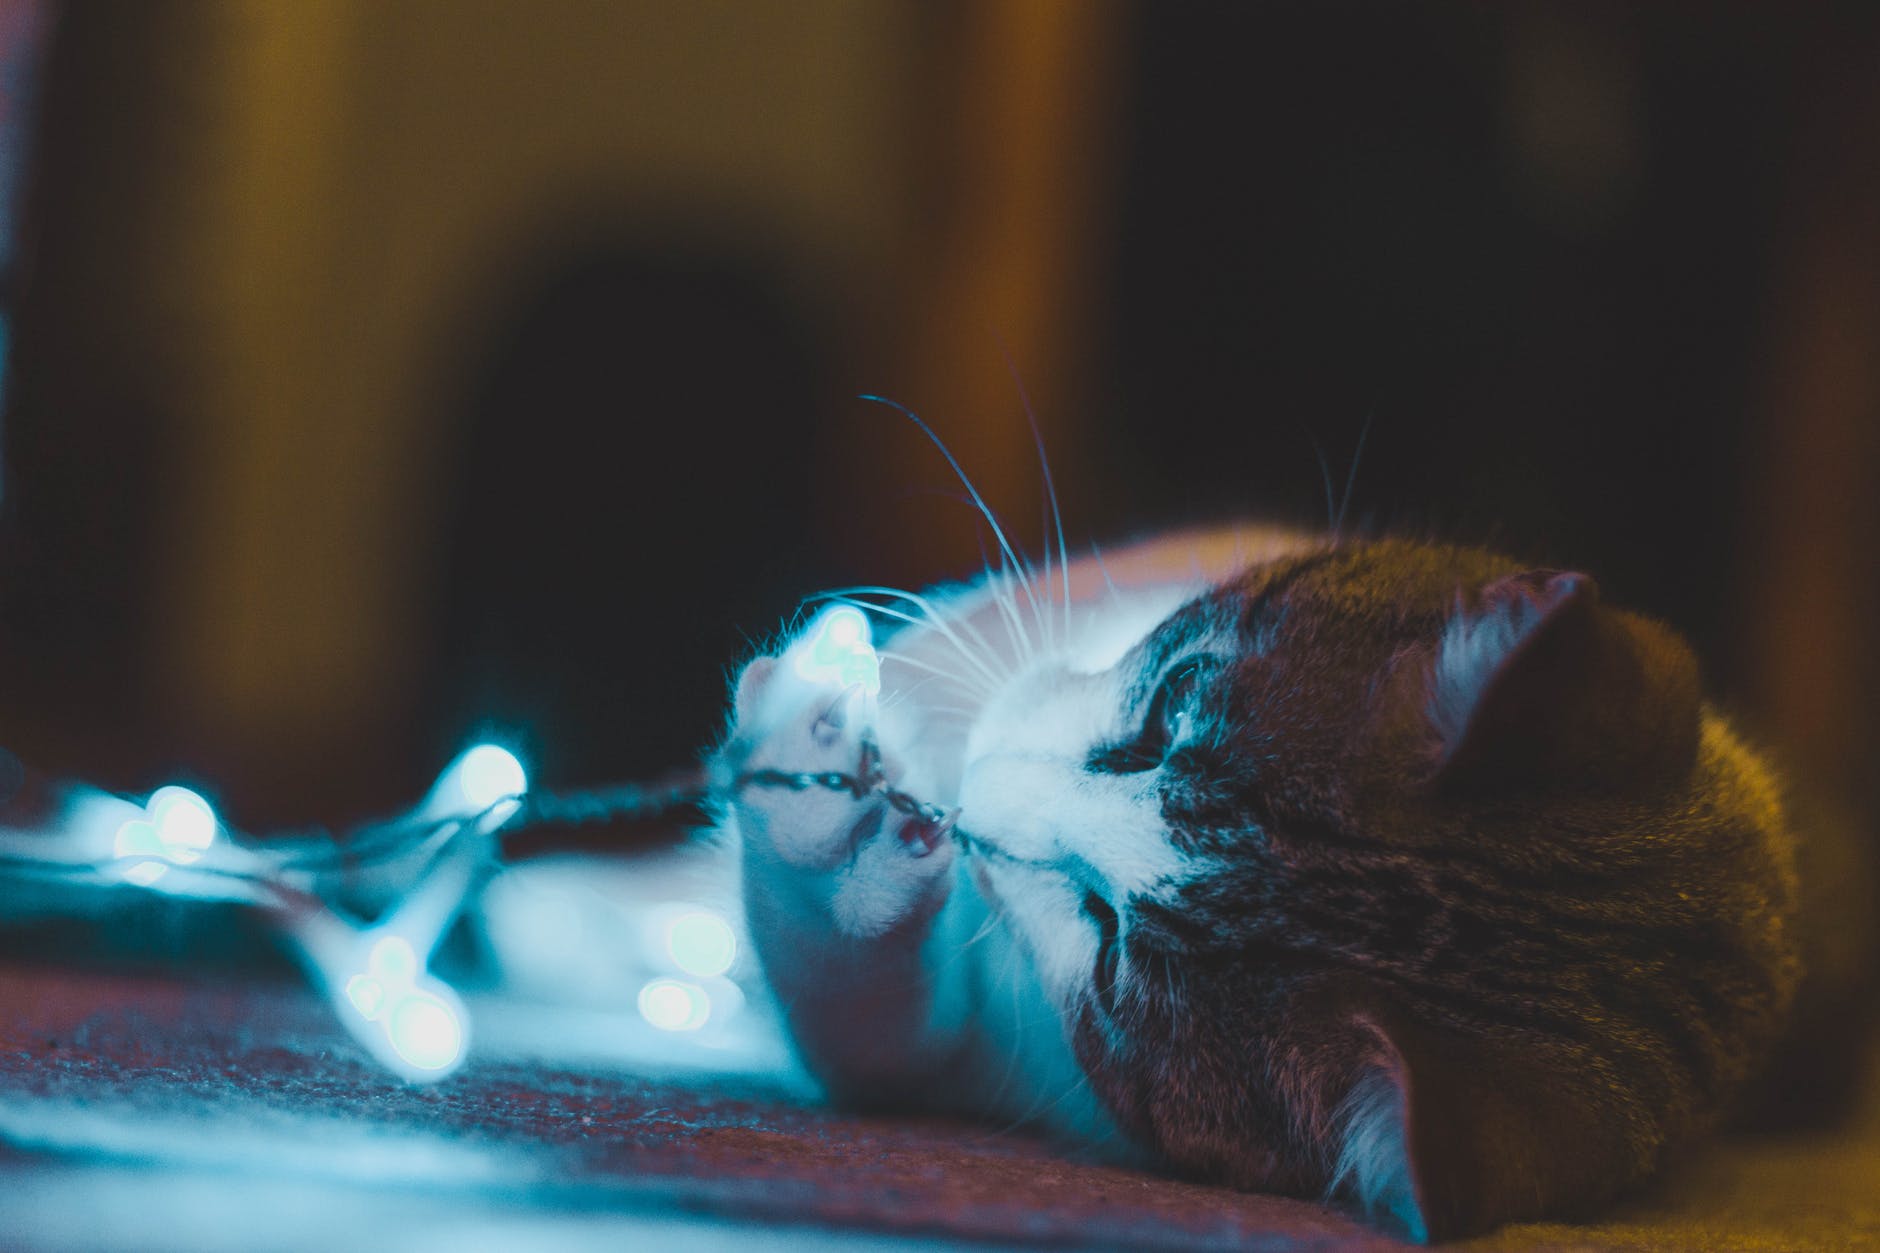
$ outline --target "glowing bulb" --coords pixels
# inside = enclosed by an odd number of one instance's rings
[[[172,785],[160,788],[147,800],[143,817],[124,822],[115,834],[114,853],[116,857],[139,859],[121,871],[123,878],[141,886],[152,886],[166,874],[170,864],[187,865],[198,861],[214,842],[218,822],[208,803],[190,789]]]
[[[852,606],[837,606],[826,611],[811,629],[807,641],[797,645],[795,663],[799,675],[812,682],[833,683],[845,689],[859,683],[870,696],[880,691],[880,661],[872,645],[871,631],[866,616]]]
[[[507,750],[492,744],[480,744],[467,751],[457,762],[455,768],[458,789],[469,808],[474,811],[482,811],[504,799],[521,795],[527,791],[527,776],[519,760]]]
[[[368,975],[355,975],[346,984],[345,993],[351,1004],[368,1020],[377,1019],[385,999],[385,991],[382,983]]]
[[[687,973],[702,978],[716,977],[727,972],[735,961],[737,949],[736,937],[729,925],[717,914],[701,910],[680,915],[667,926],[665,939],[667,951],[674,964]]]
[[[181,864],[193,863],[212,844],[217,830],[217,820],[207,802],[189,789],[172,785],[158,789],[147,801],[147,810],[170,859]]]
[[[335,998],[346,1026],[378,1059],[408,1079],[419,1081],[440,1079],[460,1065],[466,1053],[466,1018],[453,992],[427,973],[411,943],[399,934],[367,934],[356,939],[352,953],[365,952],[349,977],[328,984],[339,988],[341,995]]]
[[[408,983],[416,977],[417,971],[416,955],[409,942],[400,936],[384,936],[374,943],[368,957],[368,971],[383,979],[398,983]]]
[[[442,1071],[455,1065],[462,1056],[463,1034],[461,1023],[452,1008],[439,998],[417,990],[405,996],[387,1015],[387,1036],[393,1050],[409,1065],[425,1072]]]
[[[674,1032],[695,1031],[704,1025],[710,1014],[710,1001],[703,989],[691,983],[672,979],[657,979],[645,985],[638,995],[638,1007],[643,1019],[658,1029]]]

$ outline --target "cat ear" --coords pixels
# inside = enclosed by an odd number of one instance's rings
[[[1609,1195],[1631,1156],[1614,1119],[1601,1119],[1595,1103],[1567,1090],[1545,1065],[1506,1049],[1450,1038],[1450,1034],[1366,1017],[1356,1024],[1375,1042],[1338,1107],[1331,1194],[1363,1209],[1370,1221],[1419,1242],[1439,1242],[1476,1235],[1511,1221],[1572,1210]]]
[[[1694,762],[1698,738],[1700,689],[1695,658],[1674,632],[1646,618],[1601,606],[1594,580],[1582,573],[1540,570],[1509,576],[1490,584],[1452,616],[1441,638],[1431,672],[1427,714],[1442,744],[1437,779],[1445,785],[1498,786],[1570,782],[1618,790],[1687,773]]]

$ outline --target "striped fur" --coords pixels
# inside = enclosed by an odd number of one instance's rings
[[[1072,998],[1072,1036],[1093,1085],[1124,1127],[1180,1168],[1248,1186],[1344,1194],[1391,1226],[1420,1238],[1450,1238],[1518,1217],[1575,1211],[1652,1172],[1670,1148],[1707,1123],[1750,1070],[1778,1028],[1794,984],[1792,856],[1772,777],[1709,707],[1568,710],[1581,696],[1676,703],[1683,688],[1652,676],[1523,674],[1522,668],[1576,665],[1688,668],[1688,654],[1663,627],[1585,601],[1571,630],[1598,644],[1521,654],[1552,610],[1502,588],[1552,588],[1557,600],[1591,587],[1581,576],[1549,584],[1486,552],[1377,542],[1257,567],[1176,612],[1117,666],[1117,714],[1087,754],[1087,772],[1135,781],[1137,804],[1180,858],[1168,875],[1119,901],[1123,961],[1107,1007]],[[1181,739],[1152,770],[1132,738],[1170,667],[1197,655],[1210,660]],[[1443,775],[1457,743],[1479,722],[1493,727],[1484,769],[1452,785]],[[1547,746],[1532,774],[1494,773],[1529,733]],[[1101,850],[1090,821],[1030,838]],[[1555,711],[1598,743],[1544,734]],[[1659,728],[1689,720],[1687,748],[1667,747]],[[1395,1071],[1376,1066],[1379,1029],[1400,1060]]]

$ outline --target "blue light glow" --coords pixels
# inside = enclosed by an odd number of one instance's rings
[[[467,751],[458,760],[454,768],[458,790],[469,809],[479,812],[507,798],[523,795],[528,787],[526,772],[518,759],[508,750],[494,744],[480,744]]]
[[[412,1067],[425,1072],[443,1071],[454,1066],[462,1056],[463,1031],[456,1013],[439,998],[419,990],[406,995],[388,1014],[387,1033],[390,1044],[399,1057]]]
[[[675,1032],[697,1031],[710,1017],[710,1000],[703,989],[692,983],[673,979],[657,979],[643,986],[638,997],[638,1009],[644,1019],[658,1029]]]
[[[122,878],[141,886],[152,886],[166,874],[170,865],[187,865],[198,861],[214,842],[219,823],[207,802],[191,790],[173,785],[157,789],[146,802],[143,816],[123,823],[115,835],[114,856],[135,861],[121,870]]]
[[[709,911],[700,910],[681,915],[667,926],[665,938],[667,952],[674,964],[686,973],[702,978],[724,975],[734,963],[737,952],[737,937],[722,917]]]
[[[835,606],[823,613],[812,627],[805,640],[795,647],[795,666],[799,675],[812,682],[835,684],[845,689],[859,683],[870,696],[880,691],[880,661],[872,645],[872,633],[866,616],[852,606]]]
[[[208,803],[189,789],[172,785],[159,789],[150,796],[146,808],[171,859],[183,865],[195,861],[213,842],[217,829],[217,820]]]
[[[410,983],[417,975],[417,962],[415,953],[409,942],[400,936],[384,936],[374,943],[368,957],[368,972],[384,980],[399,984]]]
[[[383,1007],[385,999],[384,985],[377,979],[362,974],[355,975],[348,981],[344,990],[349,1001],[364,1018],[375,1021]]]
[[[383,1061],[410,1080],[430,1080],[443,1077],[462,1062],[467,1047],[463,1016],[448,988],[426,974],[410,942],[396,934],[379,936],[367,947],[363,971],[357,971],[341,983],[344,1000],[342,1011],[349,1007],[359,1018],[349,1024],[361,1040]]]

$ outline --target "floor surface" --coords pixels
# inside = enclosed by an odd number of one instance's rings
[[[344,1036],[312,994],[290,986],[198,985],[169,978],[19,967],[0,969],[0,1245],[19,1250],[368,1248],[406,1251],[502,1249],[925,1249],[951,1246],[1273,1250],[1379,1250],[1399,1247],[1339,1214],[1302,1201],[1233,1193],[1070,1160],[1025,1137],[960,1124],[836,1116],[763,1082],[651,1080],[603,1067],[554,1070],[513,1058],[477,1059],[460,1075],[430,1088],[391,1081]],[[1596,1226],[1520,1225],[1462,1247],[1483,1250],[1880,1250],[1880,1106],[1844,1132],[1783,1140],[1729,1140],[1702,1153],[1653,1192]]]

